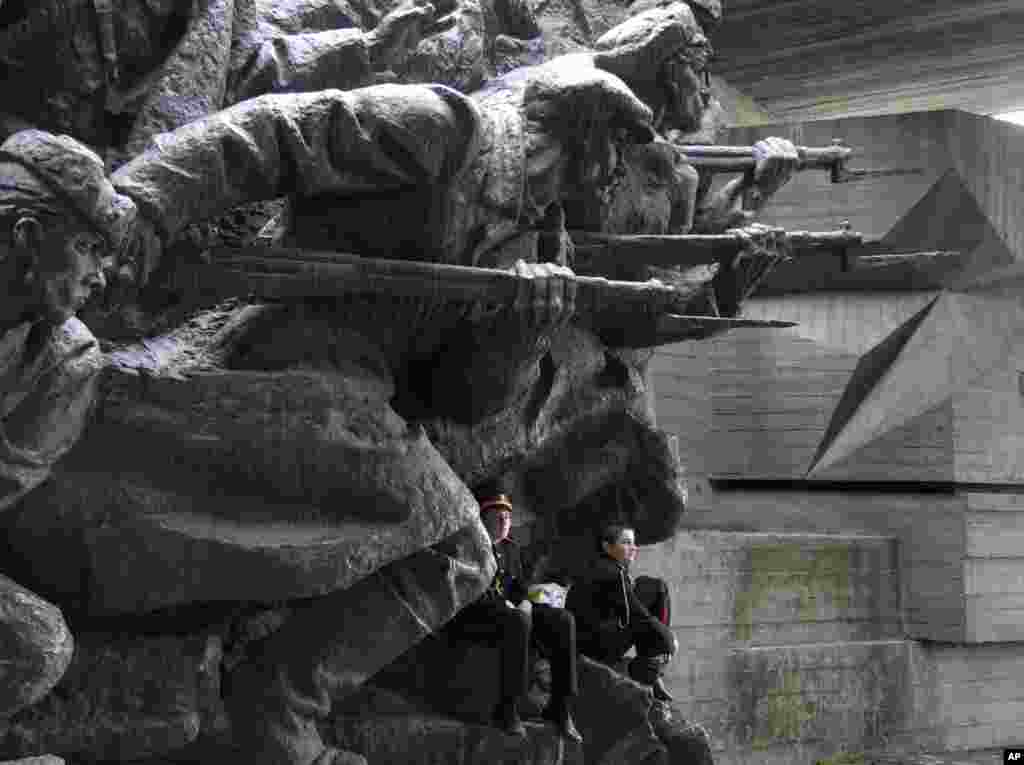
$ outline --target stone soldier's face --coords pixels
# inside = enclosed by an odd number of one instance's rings
[[[47,234],[37,273],[40,290],[41,311],[45,318],[54,323],[62,323],[77,313],[91,297],[104,289],[106,284],[103,270],[108,256],[108,247],[104,239],[84,224],[70,222]]]
[[[663,101],[663,108],[660,112],[660,129],[674,129],[687,133],[699,130],[705,110],[710,102],[710,85],[708,67],[711,50],[708,44],[698,44],[679,50],[665,61],[659,74],[659,84]]]

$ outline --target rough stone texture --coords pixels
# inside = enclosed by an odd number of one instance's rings
[[[653,765],[667,765],[667,751],[651,724],[653,697],[649,688],[636,683],[615,669],[581,656],[578,664],[580,693],[574,705],[574,719],[584,738],[584,747],[587,762],[608,765],[619,762]]]
[[[0,683],[0,718],[8,716],[44,697],[62,677],[71,661],[74,648],[74,641],[59,609],[5,576],[0,575]]]
[[[674,765],[713,765],[714,761],[711,746],[711,735],[701,724],[687,721],[674,705],[655,701],[649,715],[652,726],[657,736],[667,749],[670,762]]]
[[[486,44],[484,14],[479,3],[474,0],[461,0],[446,18],[447,29],[424,40],[413,50],[396,72],[404,82],[436,82],[448,85],[464,92],[469,92],[479,87],[489,73],[484,53]]]
[[[233,33],[234,43],[232,51],[231,68],[236,71],[244,66],[247,58],[267,40],[277,37],[300,34],[314,30],[346,29],[372,26],[379,20],[380,14],[376,3],[359,0],[350,3],[343,0],[250,0],[237,3]]]
[[[64,542],[67,565],[39,575],[50,580],[45,587],[99,611],[143,611],[195,600],[276,600],[320,594],[349,585],[382,566],[444,538],[476,517],[476,506],[464,485],[418,430],[405,424],[385,405],[393,389],[388,377],[351,367],[346,374],[324,370],[259,371],[218,369],[196,362],[198,353],[210,352],[240,325],[209,315],[210,326],[193,326],[193,334],[214,336],[206,346],[147,343],[137,356],[124,356],[108,373],[105,402],[97,421],[55,481],[32,499],[10,523],[7,544],[26,560],[43,553],[44,529],[53,529]],[[104,455],[119,451],[120,473],[111,475]],[[358,335],[334,337],[351,348]],[[133,561],[133,576],[123,576],[127,560]]]
[[[684,505],[678,466],[666,439],[655,430],[647,399],[645,354],[612,350],[586,330],[524,331],[515,315],[467,330],[472,305],[461,305],[431,324],[449,306],[414,306],[411,322],[386,299],[357,305],[234,306],[201,312],[173,331],[112,353],[96,422],[57,476],[6,521],[5,544],[33,574],[32,585],[88,619],[107,612],[136,613],[206,602],[291,601],[244,624],[223,658],[217,638],[184,621],[180,638],[163,628],[117,636],[85,632],[89,647],[55,693],[11,720],[2,739],[14,755],[49,750],[88,760],[131,760],[165,756],[222,734],[265,761],[311,763],[324,754],[316,718],[327,714],[327,687],[342,700],[476,596],[494,571],[467,484],[504,473],[522,489],[522,502],[567,533],[584,531],[610,516],[630,519],[646,542],[671,537]],[[325,237],[322,246],[393,256],[389,235],[405,236],[411,259],[500,265],[542,242],[546,258],[563,263],[563,229],[542,229],[508,240],[511,227],[542,227],[568,181],[586,184],[592,164],[603,175],[617,130],[649,139],[651,112],[618,80],[584,56],[521,78],[511,77],[471,101],[443,89],[388,89],[262,99],[167,137],[142,162],[156,168],[144,207],[162,236],[261,195],[373,192],[385,216],[376,218],[359,200],[362,229],[352,239]],[[135,147],[152,132],[213,111],[224,102],[230,61],[274,34],[302,35],[317,25],[373,27],[383,9],[333,3],[197,1],[187,32],[150,86],[128,144]],[[442,18],[412,54],[395,63],[395,76],[475,88],[484,77],[489,34],[504,65],[541,57],[546,27],[527,4],[482,8],[468,1],[437,7]],[[653,720],[650,692],[604,667],[584,661],[577,714],[590,763],[665,763],[669,749],[688,757],[695,738],[665,716]],[[407,711],[394,715],[335,716],[338,744],[388,762],[401,750],[427,761],[441,752],[472,752],[484,762],[556,763],[569,756],[548,726],[513,746],[497,733]],[[457,666],[464,693],[453,712],[467,718],[494,707],[480,678],[497,667],[492,649],[463,647],[409,671],[428,673]],[[571,15],[566,47],[591,43],[625,9],[584,2]],[[286,57],[313,50],[327,37],[281,44]],[[330,220],[349,221],[335,198],[322,203]],[[459,405],[476,396],[487,410],[463,417]],[[439,192],[453,177],[470,179],[449,198]],[[419,194],[399,198],[376,193],[396,184]],[[229,670],[223,710],[217,678]],[[376,155],[355,145],[369,135]],[[435,370],[469,369],[461,378]],[[32,566],[58,556],[60,566]]]
[[[481,642],[454,639],[443,632],[428,638],[375,675],[368,691],[374,694],[393,694],[422,709],[450,716],[467,723],[489,726],[494,709],[499,701],[500,681],[500,654],[494,646]],[[539,714],[549,698],[550,676],[546,660],[535,658],[530,692],[521,704],[521,713],[527,716]],[[355,700],[356,708],[365,712],[366,703]],[[341,714],[352,714],[348,706],[342,706]]]
[[[97,393],[97,384],[104,361],[93,335],[81,321],[73,317],[46,335],[46,329],[26,322],[8,330],[0,339],[0,364],[7,389],[3,391],[3,438],[0,443],[0,509],[5,511],[49,476],[52,468],[77,442],[88,421]],[[30,350],[39,349],[40,339],[45,346],[33,355]]]
[[[583,765],[578,746],[565,743],[550,726],[526,722],[527,735],[525,739],[511,738],[493,727],[473,725],[442,717],[410,715],[406,716],[365,718],[336,718],[333,725],[333,733],[343,745],[366,756],[369,763],[391,763],[395,765],[439,765],[453,762],[477,765],[495,763],[501,765]]]
[[[181,125],[217,110],[222,107],[227,83],[228,63],[231,47],[235,0],[200,0],[194,6],[195,10],[187,33],[163,65],[160,77],[149,91],[127,143],[128,155],[141,149],[152,135]]]
[[[603,485],[618,482],[657,502],[626,504],[644,539],[657,540],[672,534],[683,508],[680,469],[667,443],[650,424],[642,371],[644,358],[609,354],[590,334],[577,330],[557,339],[552,352],[559,362],[550,385],[538,386],[543,399],[525,397],[475,426],[428,422],[430,441],[383,408],[394,387],[388,377],[369,371],[227,369],[220,361],[245,340],[246,312],[275,329],[259,363],[273,367],[269,352],[302,357],[301,342],[315,354],[326,344],[357,343],[359,335],[331,330],[307,316],[290,331],[274,312],[257,306],[202,314],[174,336],[148,341],[109,370],[105,384],[106,398],[92,429],[55,478],[6,522],[8,547],[28,562],[57,544],[65,564],[35,572],[33,587],[85,610],[143,611],[196,600],[274,600],[326,593],[445,536],[476,515],[464,486],[503,471],[519,476],[521,506],[551,512],[573,507]],[[580,525],[594,525],[603,513],[622,512],[622,502],[578,511]],[[109,474],[107,456],[117,449],[119,474]],[[380,438],[376,454],[355,446]],[[129,558],[139,575],[121,575]],[[341,417],[356,416],[348,431],[341,429]]]
[[[566,526],[597,527],[605,513],[626,514],[644,540],[655,541],[668,538],[675,530],[685,506],[681,469],[664,436],[655,428],[647,396],[645,355],[609,350],[594,335],[573,327],[552,338],[551,364],[546,366],[542,400],[520,398],[498,413],[470,426],[446,420],[431,420],[425,424],[432,441],[457,472],[471,484],[493,476],[498,467],[515,490],[517,506],[546,515],[559,513]],[[633,498],[644,497],[644,502],[631,501],[626,493],[618,504],[601,501],[601,488],[615,485],[634,488]]]
[[[487,725],[499,698],[499,650],[486,643],[453,639],[442,633],[424,641],[374,677],[369,687],[339,707],[339,714],[353,720],[357,715],[364,718],[360,735],[370,738],[384,735],[388,721],[383,729],[375,728],[375,720],[386,720],[388,715],[403,714],[417,715],[421,709],[439,712],[470,724]],[[582,656],[579,660],[579,693],[573,704],[574,719],[584,738],[584,762],[593,763],[668,763],[669,753],[675,765],[709,765],[711,758],[709,743],[702,730],[685,722],[675,709],[655,704],[649,688],[637,684],[620,672]],[[539,714],[548,698],[549,679],[547,661],[535,662],[532,687],[520,710],[527,716]],[[362,751],[350,738],[344,738],[345,745]],[[340,729],[351,731],[353,723],[348,721]]]
[[[439,543],[385,567],[345,589],[295,605],[293,613],[278,630],[249,649],[248,660],[231,673],[225,699],[235,742],[271,761],[311,762],[324,753],[319,727],[330,714],[332,697],[342,699],[358,690],[372,676],[450,619],[458,610],[479,597],[496,570],[489,540],[479,519]]]
[[[117,761],[145,759],[179,749],[193,740],[204,725],[212,726],[219,709],[219,689],[220,640],[214,636],[123,636],[107,632],[79,634],[76,654],[58,687],[40,702],[0,724],[0,756],[10,758],[53,752],[76,761],[81,759]]]

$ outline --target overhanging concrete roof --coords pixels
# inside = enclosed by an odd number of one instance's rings
[[[986,115],[1024,108],[1024,0],[758,0],[727,0],[722,25],[711,34],[718,55],[712,69],[781,122],[955,108]],[[737,124],[755,124],[759,117],[749,109]]]

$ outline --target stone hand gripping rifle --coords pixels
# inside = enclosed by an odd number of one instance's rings
[[[339,252],[279,247],[252,246],[243,248],[220,247],[209,251],[206,264],[180,269],[173,279],[173,287],[222,296],[254,295],[262,299],[284,301],[364,295],[374,295],[446,303],[486,304],[494,306],[513,306],[523,278],[510,271],[434,263],[362,257]],[[643,282],[610,280],[599,276],[576,276],[577,288],[575,322],[588,328],[613,347],[649,347],[703,337],[735,327],[789,327],[793,323],[703,316],[687,316],[670,313],[678,290],[655,280]]]
[[[841,139],[833,139],[830,147],[796,147],[798,158],[796,171],[817,170],[827,170],[831,183],[850,183],[874,177],[924,174],[925,170],[919,167],[871,168],[849,169],[848,164],[855,150],[845,145]],[[740,173],[753,171],[757,161],[752,146],[676,144],[676,148],[684,154],[691,165],[701,171],[712,173]]]

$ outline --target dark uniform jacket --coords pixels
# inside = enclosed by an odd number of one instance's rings
[[[624,565],[603,554],[596,558],[579,581],[569,591],[566,607],[575,615],[578,641],[581,646],[602,646],[609,647],[623,643],[623,633],[629,632],[637,623],[658,621],[638,599],[635,593],[632,580]]]
[[[509,538],[493,545],[494,554],[498,565],[498,569],[490,586],[485,592],[481,599],[487,601],[507,600],[517,606],[527,595],[529,580],[530,568],[524,562],[524,554],[520,544]]]

